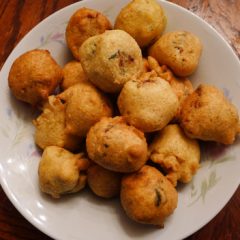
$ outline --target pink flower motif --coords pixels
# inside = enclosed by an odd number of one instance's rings
[[[57,32],[55,33],[51,36],[51,40],[56,41],[62,40],[64,38],[64,34],[62,33]]]

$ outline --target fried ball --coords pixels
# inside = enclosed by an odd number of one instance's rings
[[[110,21],[101,13],[95,10],[87,8],[80,8],[72,15],[69,21],[67,26],[65,35],[67,43],[67,44],[73,55],[77,60],[80,60],[81,56],[79,53],[79,49],[83,42],[90,37],[100,34],[108,30],[112,29],[112,27]]]
[[[225,144],[232,144],[234,141],[237,133],[239,133],[240,127],[239,118],[238,113],[236,108],[224,95],[222,91],[215,87],[207,84],[201,84],[192,94],[187,97],[183,104],[180,115],[180,124],[183,129],[188,136],[199,139],[207,141],[214,141]]]
[[[92,37],[86,40],[82,45],[80,49],[81,61],[83,68],[91,82],[103,91],[112,93],[113,92],[119,92],[125,83],[131,79],[139,76],[142,70],[142,58],[141,51],[135,40],[127,33],[121,30],[113,30],[111,31],[107,31],[103,34]]]
[[[196,70],[202,50],[202,45],[198,37],[189,32],[183,31],[177,31],[171,32],[165,34],[156,42],[151,47],[149,51],[149,55],[155,58],[159,63],[161,65],[165,64],[170,67],[173,72],[178,76],[186,77],[192,74]]]
[[[90,83],[79,83],[72,86],[59,95],[60,99],[66,102],[66,129],[68,133],[82,137],[86,136],[87,133],[91,126],[97,122],[103,117],[108,117],[112,116],[112,108],[110,103],[108,99],[96,88]]]
[[[150,69],[155,71],[159,77],[163,78],[164,79],[169,82],[170,85],[177,96],[179,101],[179,107],[177,113],[175,117],[175,121],[179,119],[179,117],[181,106],[186,97],[193,92],[193,87],[191,81],[186,78],[180,77],[176,77],[169,68],[165,65],[160,66],[158,62],[153,57],[149,56],[148,59],[148,64]]]
[[[117,117],[113,118],[103,118],[91,128],[87,135],[86,144],[88,155],[90,159],[99,165],[109,170],[119,172],[132,172],[137,170],[144,165],[147,160],[147,145],[146,140],[143,133],[134,127],[127,125],[123,117]]]
[[[70,150],[74,150],[78,149],[81,139],[77,137],[70,134],[66,131],[65,124],[66,117],[65,116],[65,110],[66,106],[60,100],[60,99],[54,96],[49,96],[48,101],[43,107],[43,111],[39,117],[33,121],[36,128],[35,131],[35,142],[40,148],[44,149],[49,146],[57,146],[65,148]]]
[[[65,90],[71,86],[78,83],[85,82],[87,81],[87,77],[83,70],[81,63],[77,61],[72,61],[68,63],[63,67],[63,79],[61,85],[61,89],[64,90]]]
[[[196,172],[199,167],[200,155],[200,148],[197,140],[191,139],[186,136],[181,128],[177,124],[173,124],[167,126],[158,133],[153,141],[149,147],[150,155],[150,159],[155,163],[159,164],[164,171],[167,175],[166,176],[175,187],[178,180],[183,183],[187,183],[191,181],[192,177]]]
[[[121,10],[118,16],[117,16],[114,28],[123,30],[127,32],[136,40],[140,47],[144,47],[152,43],[158,39],[161,35],[165,28],[166,24],[166,18],[163,10],[161,6],[154,0],[133,0]]]
[[[101,166],[95,164],[91,166],[90,166],[87,172],[87,181],[90,188],[96,195],[105,198],[111,198],[117,196],[120,192],[121,178],[121,174],[116,172],[113,172],[101,167]]]
[[[176,114],[179,105],[177,97],[168,82],[160,78],[155,76],[151,76],[151,73],[148,73],[139,80],[132,80],[127,82],[124,86],[118,98],[118,105],[121,115],[125,117],[126,121],[130,124],[143,131],[144,132],[151,132],[156,131],[161,129],[169,123]]]
[[[121,189],[120,196],[122,206],[129,217],[134,220],[140,223],[157,225],[163,228],[163,224],[166,218],[171,215],[177,206],[178,199],[178,195],[176,190],[173,186],[164,175],[155,168],[150,166],[145,165],[137,172],[129,174],[123,177],[121,185]]]
[[[62,148],[55,146],[48,146],[44,151],[40,162],[38,171],[39,179],[39,183],[41,191],[50,195],[54,198],[59,198],[61,195],[71,193],[77,192],[84,188],[86,184],[86,171],[89,165],[89,161],[86,159],[82,153],[78,154],[74,154]]]
[[[8,83],[11,90],[13,94],[16,98],[20,100],[28,103],[34,106],[40,104],[47,99],[50,94],[52,94],[55,89],[62,79],[62,69],[51,56],[49,50],[44,50],[36,49],[27,52],[18,57],[13,63],[10,70],[8,78]]]

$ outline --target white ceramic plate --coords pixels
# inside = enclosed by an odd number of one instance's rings
[[[11,54],[2,69],[1,74],[0,114],[1,118],[0,133],[1,154],[0,165],[0,173],[1,185],[11,201],[23,216],[39,229],[53,238],[70,240],[79,239],[85,240],[100,239],[113,239],[117,240],[136,239],[168,239],[181,239],[193,233],[213,218],[223,207],[233,194],[240,182],[240,163],[239,158],[240,154],[239,139],[232,146],[226,147],[209,144],[202,150],[202,166],[190,184],[179,186],[179,204],[175,212],[166,222],[164,230],[152,227],[140,225],[129,220],[119,206],[119,202],[114,200],[107,201],[99,199],[86,190],[77,194],[65,197],[59,200],[54,200],[42,194],[38,188],[37,170],[40,154],[34,145],[33,136],[34,129],[31,123],[34,113],[25,105],[15,100],[10,94],[7,83],[8,72],[13,61],[21,54],[30,49],[39,48],[49,49],[59,64],[63,65],[71,58],[65,43],[64,34],[67,21],[76,9],[84,6],[100,10],[113,21],[121,7],[126,4],[128,0],[89,0],[77,3],[65,8],[49,17],[32,30],[18,45]],[[215,85],[224,90],[227,97],[240,109],[240,84],[239,80],[240,72],[239,60],[226,42],[221,38],[217,32],[202,20],[186,10],[168,2],[160,2],[165,10],[168,20],[167,31],[181,29],[190,31],[199,36],[203,43],[204,48],[199,67],[192,79],[195,86],[201,82],[207,82]]]

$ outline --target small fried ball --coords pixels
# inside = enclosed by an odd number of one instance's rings
[[[39,183],[41,191],[50,195],[54,198],[59,198],[61,195],[71,193],[77,192],[84,188],[86,184],[86,171],[89,165],[89,161],[86,159],[82,153],[78,154],[74,154],[62,148],[55,146],[48,146],[44,151],[40,162],[38,171],[39,179]]]
[[[149,147],[150,155],[150,159],[155,163],[159,164],[164,171],[167,175],[166,176],[175,187],[178,180],[183,183],[187,183],[191,181],[193,175],[195,174],[199,167],[200,155],[200,148],[197,140],[191,139],[186,136],[181,128],[176,124],[172,124],[167,126],[158,133]]]
[[[125,83],[131,79],[139,76],[142,70],[142,57],[141,50],[135,40],[127,33],[121,30],[114,30],[110,31],[107,31],[104,33],[90,38],[85,41],[82,45],[80,49],[81,61],[82,66],[87,75],[87,76],[92,83],[102,90],[110,93],[119,92]]]
[[[80,138],[72,135],[67,132],[65,126],[65,119],[66,121],[65,111],[66,105],[62,103],[60,99],[54,96],[49,96],[48,101],[44,104],[43,111],[40,116],[37,117],[33,122],[36,128],[35,131],[35,142],[42,150],[49,146],[57,146],[65,148],[69,150],[74,150],[78,149],[80,144],[81,140]]]
[[[90,188],[96,195],[105,198],[111,198],[116,196],[119,195],[120,191],[121,179],[121,174],[119,173],[110,171],[98,165],[94,164],[88,168],[87,175],[87,181]]]
[[[236,136],[239,132],[240,128],[239,118],[237,109],[224,95],[222,91],[215,87],[211,85],[205,84],[201,84],[192,94],[187,97],[182,106],[180,116],[180,124],[183,129],[188,136],[199,139],[207,141],[214,141],[225,144],[232,144],[234,141]]]
[[[163,10],[161,6],[154,0],[133,0],[122,9],[116,19],[114,28],[123,30],[127,32],[136,40],[140,47],[145,47],[157,40],[161,35],[165,28],[166,24],[166,18]]]
[[[193,34],[189,32],[183,31],[177,31],[173,32],[169,32],[163,35],[151,46],[149,51],[149,55],[155,58],[159,63],[161,65],[165,64],[170,67],[173,72],[178,76],[186,77],[192,74],[196,70],[202,50],[202,45],[198,37]]]
[[[152,76],[151,73],[148,73],[144,75],[143,74],[140,80],[132,80],[127,82],[124,86],[118,98],[118,105],[121,115],[125,117],[126,121],[130,124],[143,131],[144,132],[153,132],[161,129],[169,123],[176,114],[179,104],[178,100],[176,95],[167,81],[156,76]]]
[[[66,129],[68,133],[82,137],[85,137],[90,127],[100,120],[103,117],[108,117],[112,116],[112,108],[109,100],[96,88],[90,83],[82,83],[84,82],[73,85],[69,88],[59,95],[60,99],[66,102]]]
[[[8,78],[8,83],[11,90],[13,94],[16,98],[20,100],[28,103],[34,106],[39,105],[48,98],[49,95],[52,94],[55,89],[62,79],[62,69],[51,56],[49,50],[44,50],[36,49],[27,52],[18,57],[13,63],[10,70]]]
[[[120,196],[122,206],[128,216],[132,219],[140,223],[156,225],[162,227],[166,218],[171,215],[177,206],[178,199],[178,195],[176,190],[173,186],[164,175],[155,168],[150,166],[145,165],[138,171],[134,173],[129,174],[123,177],[121,185],[121,189]]]
[[[106,31],[107,30],[111,30],[112,28],[110,21],[101,13],[95,10],[87,8],[80,8],[72,15],[69,21],[67,26],[65,35],[67,43],[67,44],[73,55],[77,60],[80,60],[81,56],[79,53],[79,49],[83,42],[90,37],[100,34]]]
[[[87,77],[83,70],[81,63],[77,61],[70,61],[72,62],[68,62],[63,68],[63,79],[61,85],[61,89],[64,90],[75,84],[83,82],[87,82]]]
[[[134,127],[127,125],[123,117],[115,117],[113,118],[103,118],[91,128],[87,135],[86,143],[87,151],[89,158],[96,163],[101,166],[109,170],[119,172],[132,172],[137,170],[144,165],[147,160],[147,145],[146,140],[143,133]]]
[[[169,68],[165,65],[160,66],[158,62],[153,57],[149,56],[148,59],[148,64],[150,69],[155,71],[159,77],[163,78],[164,79],[169,82],[170,85],[177,96],[179,101],[179,107],[176,115],[174,119],[174,120],[178,120],[180,112],[181,106],[186,97],[193,92],[193,86],[191,82],[191,81],[186,78],[180,77],[176,77]]]

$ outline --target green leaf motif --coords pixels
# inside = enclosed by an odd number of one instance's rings
[[[191,206],[201,199],[202,199],[202,202],[205,203],[205,198],[208,192],[219,182],[221,178],[217,176],[215,168],[213,171],[211,171],[208,177],[204,179],[203,180],[201,183],[201,190],[199,191],[196,190],[194,185],[192,182],[191,191],[191,198],[196,198],[187,206],[189,207]]]

